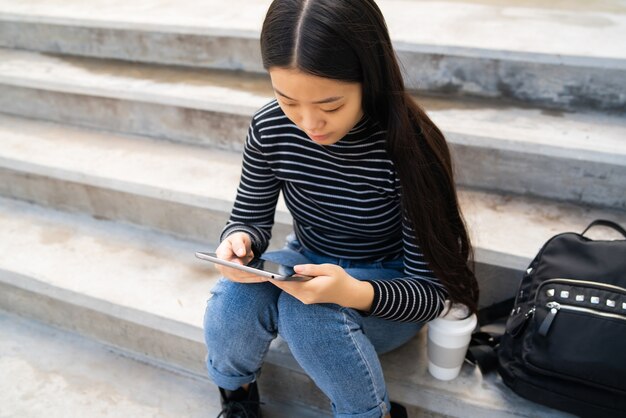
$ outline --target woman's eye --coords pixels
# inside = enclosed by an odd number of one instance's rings
[[[323,109],[324,112],[329,113],[335,112],[339,110],[342,107],[340,106],[334,109],[327,110]]]

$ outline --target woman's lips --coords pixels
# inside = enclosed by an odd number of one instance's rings
[[[321,135],[317,135],[309,134],[309,137],[315,141],[322,141],[328,138],[329,134]]]

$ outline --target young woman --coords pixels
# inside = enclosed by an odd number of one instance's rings
[[[440,315],[446,298],[477,311],[478,287],[470,267],[471,247],[457,201],[450,154],[442,133],[407,93],[382,14],[373,0],[274,0],[269,8],[262,30],[261,45],[264,67],[268,70],[276,98],[258,111],[252,119],[245,145],[241,181],[230,219],[223,231],[217,256],[245,264],[268,248],[277,199],[281,190],[295,224],[284,250],[265,253],[264,258],[294,267],[296,273],[315,277],[308,282],[279,282],[218,266],[224,278],[214,287],[205,315],[208,374],[220,388],[226,416],[260,416],[256,379],[271,341],[279,334],[287,343],[296,360],[331,401],[334,416],[366,418],[402,416],[404,408],[389,403],[378,354],[395,349],[413,337],[422,324]]]

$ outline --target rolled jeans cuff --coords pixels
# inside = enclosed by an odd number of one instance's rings
[[[208,361],[207,363],[207,370],[208,374],[211,379],[218,387],[229,390],[235,390],[243,386],[243,385],[251,383],[256,380],[257,376],[254,374],[247,376],[231,376],[225,375],[216,370]]]
[[[378,418],[385,417],[389,413],[390,409],[390,404],[387,392],[385,393],[384,400],[377,406],[363,413],[355,414],[339,414],[334,410],[334,418]]]

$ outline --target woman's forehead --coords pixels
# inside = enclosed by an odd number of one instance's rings
[[[272,68],[269,71],[272,81],[272,85],[276,93],[281,96],[291,100],[315,103],[334,102],[340,98],[344,98],[360,92],[360,83],[346,82],[334,79],[321,77],[309,74],[296,69]]]

